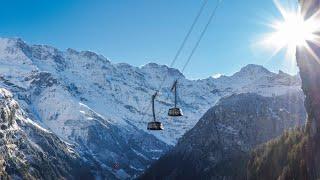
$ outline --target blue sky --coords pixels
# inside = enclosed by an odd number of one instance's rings
[[[125,62],[137,66],[152,62],[169,65],[201,4],[201,0],[0,0],[0,37],[20,37],[31,44],[48,44],[63,50],[69,47],[78,50],[90,50],[105,56],[114,62]],[[247,64],[260,64],[275,72],[280,69],[291,74],[296,72],[296,68],[292,68],[284,58],[283,52],[273,58],[270,53],[255,45],[262,35],[271,30],[265,25],[273,18],[279,18],[280,16],[272,0],[224,0],[197,51],[185,72],[186,76],[193,79],[200,78],[205,78],[218,73],[229,75],[237,71]],[[216,0],[210,0],[208,5],[196,28],[175,67],[182,69],[182,65],[200,33],[201,29],[207,21],[211,9],[215,6]]]

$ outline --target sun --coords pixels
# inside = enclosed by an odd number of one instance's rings
[[[273,26],[276,31],[271,36],[275,43],[279,43],[285,46],[285,45],[290,46],[304,46],[307,42],[308,40],[312,40],[313,33],[313,29],[310,28],[310,26],[306,20],[305,22],[303,18],[300,14],[296,13],[287,13],[289,14],[285,14],[284,19],[283,21],[276,22]]]
[[[319,21],[316,21],[315,15],[310,17],[311,18],[305,19],[298,5],[296,8],[287,8],[282,5],[278,0],[274,0],[275,5],[281,14],[281,18],[274,21],[268,25],[272,28],[272,32],[271,32],[264,36],[262,43],[266,46],[271,47],[275,51],[272,53],[276,54],[280,51],[284,49],[286,50],[286,56],[291,59],[295,59],[296,50],[298,46],[307,47],[309,42],[314,42],[318,43],[319,38],[316,33],[319,29]]]

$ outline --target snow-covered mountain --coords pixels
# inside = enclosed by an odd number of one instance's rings
[[[20,108],[19,104],[12,98],[12,94],[7,90],[0,88],[0,171],[0,179],[60,179],[64,178],[71,179],[78,179],[81,177],[90,179],[94,177],[93,172],[102,173],[94,166],[89,167],[85,162],[73,148],[71,145],[62,141],[54,134],[43,128],[27,117],[25,113]],[[102,177],[112,177],[112,174],[103,173],[98,176]]]
[[[27,112],[29,117],[67,142],[75,145],[77,150],[87,157],[92,162],[96,162],[119,178],[125,178],[142,172],[153,160],[157,159],[174,144],[185,132],[193,127],[201,116],[221,98],[234,94],[250,92],[265,96],[282,95],[300,92],[300,81],[298,77],[289,75],[282,72],[276,73],[271,72],[261,66],[255,65],[248,65],[232,76],[222,76],[216,79],[210,77],[202,80],[189,80],[177,70],[166,66],[151,63],[138,68],[124,63],[114,64],[104,57],[88,51],[78,51],[71,49],[64,51],[45,45],[29,45],[20,39],[0,38],[0,87],[4,87],[12,92],[14,96],[20,104],[23,110]],[[168,77],[164,82],[156,102],[156,111],[158,120],[162,121],[165,127],[165,131],[159,132],[149,132],[146,128],[146,123],[152,119],[150,106],[151,96],[160,85],[164,76]],[[167,118],[167,111],[173,104],[173,95],[170,90],[172,84],[175,79],[179,79],[178,92],[179,96],[179,106],[183,107],[184,117],[180,118]]]
[[[246,169],[250,151],[256,146],[280,135],[287,129],[304,125],[306,117],[306,112],[304,108],[304,99],[301,93],[286,95],[282,95],[278,97],[265,97],[255,94],[244,94],[234,95],[221,99],[218,104],[206,112],[196,125],[181,138],[176,146],[168,153],[162,157],[148,169],[141,179],[246,179]]]

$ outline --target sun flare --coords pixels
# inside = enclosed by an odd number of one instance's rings
[[[314,42],[319,43],[315,41],[317,41],[319,37],[317,37],[316,33],[319,29],[319,21],[316,21],[315,15],[310,17],[311,18],[305,19],[299,7],[293,8],[295,9],[285,8],[279,1],[275,0],[275,4],[281,14],[281,19],[276,20],[269,24],[272,29],[272,32],[266,35],[263,40],[263,45],[270,47],[274,50],[274,54],[276,54],[283,49],[286,49],[286,56],[290,59],[294,59],[296,52],[296,48],[300,46],[307,47],[309,42]]]

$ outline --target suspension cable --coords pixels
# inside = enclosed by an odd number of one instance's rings
[[[180,55],[183,49],[193,30],[199,19],[199,18],[203,11],[205,7],[208,2],[208,0],[204,0],[201,7],[196,16],[185,37],[182,42],[178,50],[171,63],[169,67],[172,68]],[[160,91],[164,83],[168,76],[168,74],[166,74],[163,79],[161,83],[160,84],[159,89],[158,87],[157,91]]]
[[[184,72],[186,68],[189,64],[193,56],[198,48],[200,44],[200,43],[209,27],[209,26],[216,15],[216,13],[221,4],[223,0],[218,0],[217,4],[216,5],[212,11],[212,13],[211,13],[206,25],[205,26],[200,35],[196,43],[187,59],[181,71],[182,73]],[[178,78],[176,81],[177,81],[180,79]]]
[[[218,2],[216,6],[214,8],[210,16],[208,21],[200,35],[198,39],[189,56],[186,62],[183,67],[181,72],[183,73],[190,62],[193,56],[200,44],[200,43],[204,36],[209,26],[213,19],[216,15],[217,10],[221,4],[223,0],[218,0]]]
[[[203,0],[202,4],[199,10],[196,15],[196,16],[191,25],[179,48],[178,48],[177,52],[174,57],[169,66],[171,68],[172,68],[180,55],[183,49],[193,30],[199,19],[199,18],[203,11],[205,7],[208,2],[208,0]],[[161,89],[164,83],[168,76],[168,74],[166,74],[163,78],[159,86],[156,90],[156,93],[158,93]],[[150,109],[151,103],[147,106],[145,106],[145,107],[142,112],[143,112],[144,114],[142,120],[143,121],[147,113],[144,113],[147,109],[148,112]]]
[[[208,21],[205,26],[200,35],[196,43],[186,61],[181,71],[183,73],[190,62],[192,58],[199,46],[201,41],[203,38],[209,27],[209,26],[216,15],[216,13],[218,9],[222,3],[223,0],[218,0],[218,1],[211,14]],[[208,1],[209,0],[204,0],[201,7],[194,20],[182,43],[179,48],[169,67],[172,68],[176,61],[180,55],[186,43],[190,36],[190,35],[198,21],[200,16],[202,13]],[[168,76],[168,74],[166,74],[162,80],[160,84],[158,89],[156,89],[156,93],[158,93],[161,89],[164,83]],[[145,110],[149,111],[151,103]],[[144,120],[146,114],[147,114],[146,112],[143,116],[142,121]]]

